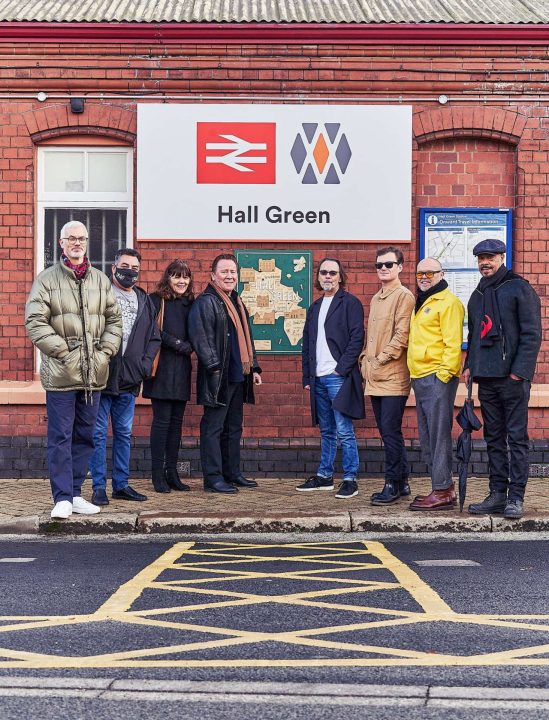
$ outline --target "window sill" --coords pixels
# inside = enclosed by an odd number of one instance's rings
[[[29,381],[0,381],[0,405],[46,405],[46,395],[39,380]],[[529,408],[549,408],[549,384],[532,384]],[[465,386],[461,382],[456,393],[455,407],[461,407],[467,394]],[[151,401],[140,396],[137,399],[137,404],[149,405]],[[408,400],[407,406],[415,406],[415,399],[413,391]],[[475,386],[473,396],[477,408],[479,403]]]

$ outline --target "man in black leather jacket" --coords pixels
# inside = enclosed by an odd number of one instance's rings
[[[528,477],[528,405],[531,383],[541,342],[541,314],[539,297],[527,281],[519,275],[507,269],[504,264],[505,244],[498,239],[485,239],[472,248],[482,277],[468,304],[468,350],[464,368],[464,378],[467,384],[472,381],[477,382],[490,468],[489,494],[483,502],[469,505],[469,512],[473,514],[503,514],[505,518],[514,519],[522,518],[525,489]]]
[[[261,370],[258,365],[247,312],[235,289],[238,275],[238,268],[235,255],[223,254],[215,258],[212,265],[211,282],[204,291],[194,302],[189,315],[189,339],[198,357],[197,402],[205,407],[200,426],[200,452],[205,491],[235,494],[239,487],[255,487],[257,483],[242,476],[240,468],[240,443],[242,432],[244,403],[254,403],[254,385],[261,385]]]

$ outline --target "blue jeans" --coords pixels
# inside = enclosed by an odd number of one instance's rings
[[[46,404],[48,420],[48,441],[47,454],[51,488],[54,502],[67,501],[72,502],[73,498],[81,495],[81,487],[85,479],[89,459],[93,449],[93,435],[99,403],[99,392],[94,392],[86,398],[84,391],[46,391]]]
[[[316,409],[321,435],[321,457],[317,475],[327,478],[333,477],[338,440],[341,446],[342,450],[343,481],[356,481],[359,465],[359,456],[352,418],[334,409],[331,404],[344,382],[344,377],[335,374],[316,378],[314,388]]]
[[[93,491],[106,490],[107,473],[106,446],[109,416],[111,420],[113,438],[112,455],[112,485],[113,491],[118,491],[128,487],[131,437],[135,406],[135,396],[130,393],[122,393],[117,396],[102,393],[99,408],[93,439],[95,447],[89,463],[92,480]]]

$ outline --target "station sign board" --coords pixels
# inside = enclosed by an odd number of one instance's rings
[[[137,236],[140,241],[160,240],[233,242],[238,241],[279,241],[289,243],[308,241],[353,242],[411,242],[411,183],[412,115],[410,106],[237,104],[146,104],[138,106],[137,185]]]

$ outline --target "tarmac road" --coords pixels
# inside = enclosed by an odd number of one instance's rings
[[[478,718],[549,717],[549,550],[546,536],[495,540],[493,534],[489,541],[423,537],[349,540],[349,536],[261,536],[201,538],[124,539],[7,539],[0,542],[0,717],[5,720],[31,716],[75,718],[260,718],[355,719],[359,717],[392,718]]]

